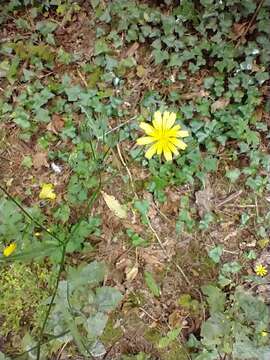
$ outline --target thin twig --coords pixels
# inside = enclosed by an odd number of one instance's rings
[[[77,72],[82,81],[86,88],[88,88],[88,85],[85,78],[79,70],[78,68],[77,71]]]
[[[241,41],[245,36],[248,32],[254,21],[255,21],[258,14],[265,0],[261,0],[256,9],[248,25],[245,29],[237,38],[240,38],[237,43],[236,47],[238,47],[240,45]]]
[[[136,119],[137,116],[135,116],[126,121],[118,125],[114,128],[110,129],[109,131],[105,132],[104,136],[105,136],[117,130],[125,125],[129,123],[135,119]]]
[[[219,202],[215,207],[218,208],[235,199],[241,195],[243,191],[244,190],[240,190],[230,195],[225,199]]]
[[[146,311],[143,307],[139,307],[139,311],[140,310],[144,313],[152,320],[157,323],[157,322],[160,320],[153,317],[153,316]]]
[[[125,168],[127,172],[130,179],[130,181],[132,188],[134,194],[137,199],[138,199],[138,196],[135,190],[135,188],[133,180],[132,175],[123,157],[121,152],[120,145],[118,144],[116,145],[118,154],[121,162]]]

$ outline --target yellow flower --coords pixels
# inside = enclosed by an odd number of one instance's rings
[[[189,136],[188,132],[180,129],[180,125],[174,125],[176,118],[176,114],[172,112],[165,111],[163,114],[159,111],[154,113],[152,125],[145,122],[141,122],[140,126],[145,132],[147,136],[142,137],[137,139],[137,145],[145,145],[152,144],[145,154],[146,158],[151,159],[153,155],[157,153],[159,155],[163,154],[166,160],[168,161],[172,160],[172,154],[178,155],[178,149],[184,150],[187,145],[181,140],[178,138],[183,138]]]
[[[262,337],[266,337],[268,334],[268,332],[266,331],[261,331],[261,335]]]
[[[6,247],[5,248],[3,252],[3,255],[7,257],[11,255],[16,249],[17,247],[16,243],[12,242],[14,243],[12,243]]]
[[[54,192],[54,188],[53,184],[43,184],[39,196],[40,199],[47,199],[54,200],[56,198],[56,194]]]
[[[258,276],[264,277],[268,273],[267,269],[264,265],[260,264],[255,267],[255,271]]]

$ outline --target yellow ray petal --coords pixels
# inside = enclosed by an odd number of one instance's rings
[[[162,154],[163,148],[163,144],[160,140],[157,144],[157,154],[160,155]]]
[[[185,149],[187,146],[183,141],[176,138],[169,138],[170,143],[171,143],[177,147],[182,150],[186,150]]]
[[[188,131],[182,130],[181,130],[177,132],[177,137],[180,137],[185,138],[183,137],[188,137],[189,135]]]
[[[175,122],[176,118],[176,114],[172,112],[168,114],[170,115],[165,118],[165,116],[163,122],[164,122],[163,126],[164,130],[168,130],[172,128],[172,127]]]
[[[165,146],[163,149],[163,153],[165,158],[167,161],[171,161],[172,159],[172,153],[168,146]]]
[[[163,127],[162,129],[162,115],[160,111],[156,111],[154,114],[153,123],[154,128],[157,130],[162,131]]]
[[[170,137],[177,137],[177,133],[178,133],[181,127],[179,126],[181,125],[176,125],[174,126],[168,130],[166,131],[166,135]]]
[[[179,155],[179,153],[176,147],[176,146],[169,142],[168,141],[168,146],[170,150],[171,150],[174,155]]]
[[[152,136],[156,133],[156,129],[155,131],[154,127],[147,123],[143,122],[141,122],[139,126],[144,130],[147,135]]]
[[[138,145],[146,145],[151,143],[157,140],[154,137],[150,136],[145,136],[147,137],[142,137],[138,138],[136,142],[137,142]]]
[[[147,159],[151,159],[153,156],[157,151],[157,143],[154,144],[149,148],[145,154],[145,156]]]

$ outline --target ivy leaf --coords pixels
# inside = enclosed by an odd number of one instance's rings
[[[122,295],[119,290],[116,289],[112,287],[110,287],[104,286],[106,287],[98,288],[96,291],[96,296],[95,301],[100,312],[108,312],[114,310],[122,299]]]
[[[157,50],[153,50],[153,52],[152,52],[154,56],[155,62],[156,65],[160,64],[164,61],[169,59],[169,53],[165,50],[155,49]]]
[[[97,40],[95,44],[95,48],[94,55],[96,56],[102,54],[107,53],[109,52],[109,48],[105,40],[104,39],[101,39]]]
[[[81,92],[82,94],[82,88],[78,85],[74,85],[76,86],[67,87],[65,90],[65,92],[68,98],[68,101],[74,102],[78,100],[80,96]]]
[[[37,22],[36,26],[36,30],[38,31],[45,37],[49,34],[53,32],[57,27],[58,25],[54,22],[47,20],[43,20],[45,21],[41,21]]]
[[[208,255],[216,264],[220,262],[220,260],[223,250],[223,246],[218,245],[218,246],[215,247],[208,252]]]
[[[145,271],[144,274],[145,281],[148,287],[154,296],[159,297],[161,293],[160,287],[157,284],[151,273],[147,271]]]

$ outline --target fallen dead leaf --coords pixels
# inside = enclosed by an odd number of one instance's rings
[[[211,211],[213,207],[213,200],[212,202],[213,196],[213,192],[210,186],[206,186],[206,187],[204,190],[198,191],[195,193],[197,208],[198,206],[198,211],[201,218],[203,218],[205,214]]]
[[[127,267],[125,270],[126,276],[127,281],[131,281],[135,279],[138,273],[138,266],[137,264],[135,265],[131,268]]]
[[[214,112],[218,110],[224,109],[230,102],[230,100],[225,98],[221,98],[217,100],[211,105],[211,112]]]
[[[54,114],[53,113],[51,122],[47,125],[47,129],[48,131],[52,131],[54,134],[58,134],[62,129],[64,126],[64,121],[61,116],[57,114]]]
[[[49,167],[49,165],[47,161],[47,153],[43,152],[37,152],[39,153],[35,153],[32,158],[33,160],[33,165],[35,169],[40,169],[42,166]]]
[[[136,42],[134,43],[129,47],[125,53],[124,52],[123,58],[128,57],[129,57],[133,56],[138,49],[139,48],[139,44],[140,43]]]
[[[104,200],[108,207],[114,214],[116,216],[119,218],[123,219],[127,217],[127,212],[126,207],[120,204],[120,203],[115,197],[104,192],[102,192],[102,193]]]
[[[209,96],[209,92],[202,89],[196,92],[194,92],[183,94],[181,95],[181,99],[186,100],[190,100],[194,98],[207,97]]]

